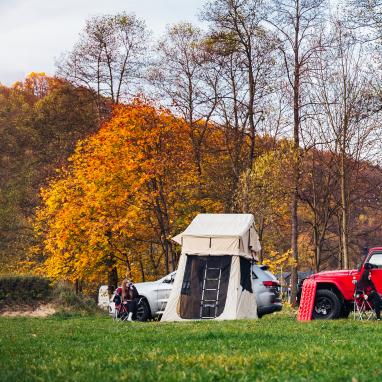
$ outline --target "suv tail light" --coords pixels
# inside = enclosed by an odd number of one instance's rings
[[[263,281],[263,285],[268,288],[277,287],[279,286],[279,282],[275,281]]]

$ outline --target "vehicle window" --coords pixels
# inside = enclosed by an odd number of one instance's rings
[[[371,258],[367,261],[371,264],[377,265],[379,268],[382,267],[382,253],[375,253],[370,257]]]
[[[270,271],[267,270],[263,272],[266,273],[272,280],[276,280],[278,279],[274,276],[276,275],[273,275]]]
[[[266,270],[262,270],[259,266],[255,265],[252,268],[252,274],[254,279],[258,279],[262,281],[277,280],[276,278],[270,271]]]
[[[162,282],[165,283],[173,283],[176,275],[176,272],[172,272],[174,273],[168,274],[168,275],[164,277]]]

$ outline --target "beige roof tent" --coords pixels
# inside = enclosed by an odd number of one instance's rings
[[[198,214],[185,231],[172,239],[183,246],[174,283],[166,308],[162,317],[162,321],[177,321],[197,319],[216,319],[223,320],[228,319],[257,318],[257,311],[256,300],[252,286],[251,265],[251,260],[256,259],[256,254],[261,248],[257,234],[254,228],[254,217],[250,214]]]

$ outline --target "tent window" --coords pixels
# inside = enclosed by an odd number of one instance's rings
[[[242,287],[243,291],[246,290],[251,293],[253,293],[252,287],[251,272],[251,264],[250,260],[240,257],[240,268],[241,278],[240,283]]]
[[[191,281],[190,283],[191,277],[191,267],[187,267],[187,264],[186,267],[183,279],[181,291],[181,295],[183,295],[190,296],[191,292]]]
[[[187,255],[187,261],[182,286],[180,300],[180,316],[185,319],[215,318],[219,316],[224,310],[227,294],[231,263],[232,256],[205,256]]]

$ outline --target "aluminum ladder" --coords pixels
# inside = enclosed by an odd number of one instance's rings
[[[204,276],[203,280],[202,293],[200,307],[200,319],[209,319],[216,318],[218,310],[219,302],[219,298],[221,278],[222,271],[221,268],[212,267],[208,267],[208,263],[206,263],[204,271]]]

